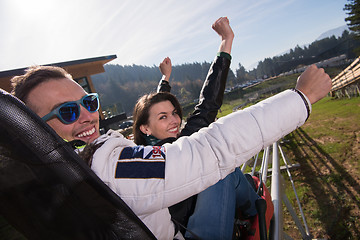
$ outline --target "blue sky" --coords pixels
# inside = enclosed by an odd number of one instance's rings
[[[272,57],[298,45],[302,46],[315,40],[325,31],[345,25],[344,19],[347,15],[343,10],[346,0],[215,0],[187,0],[181,1],[149,0],[0,0],[0,54],[0,71],[21,68],[36,64],[40,65],[116,54],[117,58],[109,63],[125,65],[137,64],[149,66],[158,65],[166,55],[172,59],[173,65],[196,62],[212,61],[218,49],[220,38],[211,28],[211,24],[219,17],[227,16],[235,34],[232,53],[233,59],[231,67],[234,71],[240,63],[248,69],[253,67],[256,62],[268,57]]]

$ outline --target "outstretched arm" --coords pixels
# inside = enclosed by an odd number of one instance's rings
[[[307,96],[307,97],[312,105],[313,104],[324,97],[328,94],[332,86],[332,83],[330,77],[325,73],[324,69],[320,68],[320,69],[315,65],[311,65],[302,73],[298,79],[295,89],[297,89]]]
[[[170,92],[171,88],[169,81],[172,69],[171,59],[168,57],[167,57],[160,63],[159,67],[161,74],[162,72],[162,77],[159,83],[157,90],[157,92]]]

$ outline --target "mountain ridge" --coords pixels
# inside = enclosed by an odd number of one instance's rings
[[[339,37],[340,37],[345,30],[350,31],[347,25],[346,24],[336,28],[333,28],[319,35],[314,41],[318,41],[332,36]],[[246,70],[250,70],[255,68],[257,67],[259,62],[264,60],[260,60],[256,62],[247,67]],[[290,52],[290,49],[276,55],[274,56],[280,56]],[[311,44],[309,43],[299,46],[302,48]]]
[[[329,37],[333,36],[338,37],[342,35],[342,34],[345,30],[350,31],[347,25],[345,25],[335,28],[329,30],[323,33],[317,38],[316,37],[316,41],[319,40]]]

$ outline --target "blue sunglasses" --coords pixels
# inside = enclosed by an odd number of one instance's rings
[[[80,114],[80,104],[91,113],[98,111],[99,107],[99,98],[97,93],[90,93],[81,98],[80,100],[67,102],[61,105],[53,110],[42,118],[45,122],[54,116],[56,116],[65,124],[70,124],[74,122],[79,118]]]

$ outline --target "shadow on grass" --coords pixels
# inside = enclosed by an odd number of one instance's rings
[[[294,145],[290,149],[292,150],[297,162],[302,166],[299,170],[304,178],[304,180],[310,187],[317,203],[319,207],[316,218],[323,223],[326,232],[331,239],[360,239],[360,233],[356,225],[359,216],[350,215],[355,204],[360,209],[360,186],[356,181],[346,170],[340,163],[335,160],[318,145],[305,131],[300,128],[294,132],[294,136],[291,140],[290,144]],[[315,160],[310,161],[310,157]],[[352,190],[347,186],[352,186]],[[323,172],[325,167],[326,173]],[[351,199],[351,204],[348,203]]]

